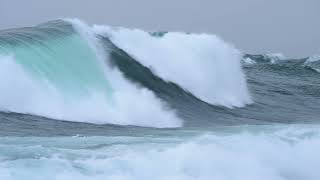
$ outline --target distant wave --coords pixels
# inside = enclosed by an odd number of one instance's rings
[[[246,54],[243,56],[242,63],[245,65],[250,65],[268,63],[280,66],[285,66],[287,65],[292,68],[295,67],[299,69],[299,68],[303,68],[308,69],[315,72],[320,72],[320,56],[318,55],[314,55],[306,58],[294,59],[287,58],[281,54],[277,55],[258,55]]]

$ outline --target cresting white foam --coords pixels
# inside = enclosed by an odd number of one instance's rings
[[[155,37],[144,31],[136,29],[116,28],[112,28],[104,26],[95,26],[94,31],[102,35],[108,36],[112,42],[120,48],[124,50],[145,66],[150,68],[156,74],[165,80],[176,83],[200,99],[208,103],[216,105],[220,105],[228,107],[242,107],[252,102],[247,86],[245,76],[241,68],[241,53],[231,45],[226,43],[215,35],[201,34],[189,34],[174,32],[167,33],[161,37]]]
[[[264,56],[268,58],[269,58],[271,63],[273,64],[279,61],[287,59],[286,58],[286,56],[284,54],[280,53],[272,53],[264,55]]]
[[[167,127],[178,127],[182,125],[182,121],[176,117],[173,111],[166,108],[162,101],[156,98],[153,93],[145,89],[135,87],[125,82],[118,71],[112,72],[115,83],[112,83],[114,90],[112,103],[108,102],[105,93],[92,91],[87,96],[75,99],[67,97],[53,85],[46,81],[39,81],[26,72],[21,65],[17,64],[12,56],[2,56],[0,59],[0,80],[1,84],[0,91],[0,110],[5,111],[38,115],[61,120],[65,120],[79,122],[85,122],[101,124],[108,123],[112,124],[141,126],[162,128]]]
[[[306,66],[313,69],[315,71],[319,73],[320,73],[320,55],[316,54],[312,56],[311,56],[308,58],[307,59],[304,63],[304,66]]]
[[[247,65],[251,65],[256,64],[256,61],[255,61],[248,57],[247,57],[243,59],[243,62]]]
[[[310,56],[306,61],[306,63],[310,63],[318,61],[320,61],[320,55],[312,55],[314,56]]]
[[[41,112],[42,108],[47,109],[45,106],[49,103],[44,103],[43,100],[54,101],[56,96],[56,94],[53,89],[48,88],[47,91],[51,91],[50,96],[46,95],[46,90],[45,92],[42,86],[41,88],[39,83],[35,80],[27,73],[23,69],[20,65],[15,62],[13,55],[0,55],[0,80],[1,84],[0,89],[0,106],[1,110],[7,111],[11,111],[24,113],[33,112]]]
[[[110,83],[114,91],[111,106],[109,105],[106,110],[102,109],[98,112],[107,112],[106,118],[112,119],[112,123],[117,124],[124,125],[128,125],[145,126],[162,128],[171,127],[178,127],[182,126],[182,120],[178,118],[174,110],[170,109],[164,102],[155,96],[152,92],[145,88],[139,87],[131,83],[125,79],[118,69],[114,68],[110,68],[107,63],[108,59],[108,55],[104,52],[102,47],[95,36],[91,28],[87,26],[82,22],[78,20],[68,20],[88,42],[97,54],[98,60],[102,62],[101,64],[105,69],[106,77]]]

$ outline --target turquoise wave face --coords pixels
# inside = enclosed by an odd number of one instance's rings
[[[7,55],[12,56],[18,64],[22,65],[25,71],[32,75],[36,80],[48,82],[60,91],[67,95],[67,97],[74,96],[82,96],[91,91],[105,92],[110,97],[111,89],[100,61],[93,49],[89,46],[87,42],[76,33],[60,34],[60,36],[52,36],[50,31],[47,29],[35,29],[33,33],[39,34],[36,37],[34,34],[17,32],[18,33],[12,33],[6,36],[6,39],[11,39],[11,42],[5,41],[0,41],[0,55]]]

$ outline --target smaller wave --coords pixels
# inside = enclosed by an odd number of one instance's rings
[[[275,63],[279,61],[287,59],[285,55],[281,53],[269,53],[271,54],[267,54],[263,55],[270,59],[271,63]]]
[[[281,61],[283,61],[289,59],[281,53],[272,53],[268,54],[244,54],[243,57],[242,61],[246,64],[252,64],[252,61],[259,63],[269,63],[274,64]]]
[[[320,69],[314,68],[313,67],[314,70],[320,73]]]
[[[286,58],[283,56],[275,57],[277,56],[268,56],[264,54],[258,55],[260,54],[244,54],[242,60],[242,64],[243,64],[245,68],[252,68],[259,69],[259,71],[266,72],[272,72],[283,75],[287,76],[290,75],[297,77],[306,76],[311,77],[316,76],[317,78],[317,75],[320,71],[320,56],[318,59],[318,56],[313,56],[305,58],[298,58],[294,59],[290,58]]]
[[[320,55],[313,55],[306,59],[305,63],[304,61],[304,66],[309,68],[315,71],[316,72],[320,73]]]
[[[256,61],[255,61],[248,57],[244,57],[242,60],[242,62],[246,65],[251,65],[256,64]]]
[[[312,55],[314,56],[310,56],[306,61],[306,63],[310,63],[318,61],[320,61],[320,55]]]
[[[308,65],[308,64],[303,67],[305,67],[315,72],[320,73],[320,68],[314,67],[312,65]]]

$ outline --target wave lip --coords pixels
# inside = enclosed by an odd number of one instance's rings
[[[314,56],[310,56],[306,61],[306,63],[310,63],[318,61],[320,61],[320,55],[312,55]]]
[[[318,54],[308,57],[304,63],[305,68],[306,67],[309,67],[310,68],[316,72],[320,73],[320,55],[316,55]]]
[[[163,79],[177,84],[203,101],[215,105],[219,105],[229,107],[242,107],[253,102],[252,101],[246,84],[246,80],[241,68],[241,53],[232,46],[226,43],[216,36],[204,34],[189,34],[174,32],[163,33],[157,36],[141,30],[136,29],[132,30],[124,28],[112,28],[104,26],[95,26],[94,28],[97,33],[110,39],[116,46],[129,54],[136,60],[153,71],[157,75]]]

